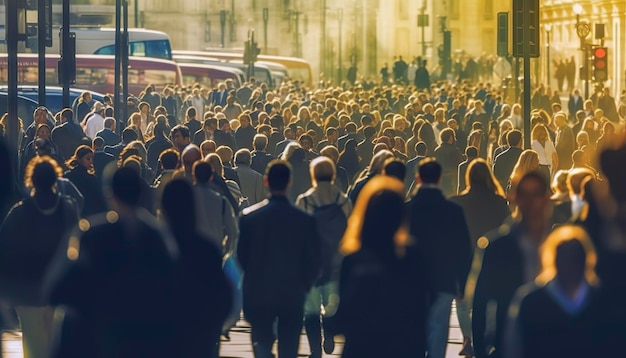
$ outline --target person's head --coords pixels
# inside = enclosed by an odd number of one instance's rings
[[[466,193],[472,191],[485,192],[483,193],[489,192],[504,197],[504,191],[499,183],[495,178],[489,166],[485,160],[481,158],[476,158],[468,166],[465,179],[467,186]]]
[[[217,144],[212,140],[206,140],[201,143],[200,147],[203,159],[204,158],[209,154],[214,153],[215,153],[217,149]]]
[[[441,177],[442,172],[442,168],[440,164],[433,158],[425,158],[420,161],[418,165],[418,170],[416,180],[416,182],[427,185],[435,185],[439,184]]]
[[[204,161],[208,163],[212,166],[214,175],[219,176],[217,177],[223,178],[224,176],[224,168],[223,163],[220,157],[220,156],[215,153],[210,154],[204,158]]]
[[[93,139],[92,144],[92,148],[94,151],[98,150],[102,150],[104,147],[105,143],[104,139],[100,137],[97,137]]]
[[[181,125],[176,125],[171,131],[172,143],[181,151],[191,143],[190,136],[190,132],[187,126]]]
[[[428,148],[425,142],[421,141],[420,141],[415,144],[415,151],[418,156],[426,157],[424,156],[426,156],[428,152]]]
[[[468,161],[472,161],[474,159],[478,157],[478,150],[476,147],[472,146],[468,146],[465,150],[465,154],[468,160]]]
[[[567,121],[565,113],[559,112],[554,115],[554,124],[558,127],[560,128],[567,125]]]
[[[576,167],[582,167],[586,165],[588,161],[588,159],[585,152],[584,151],[579,149],[574,151],[571,156],[572,158],[573,166]]]
[[[67,122],[71,123],[75,123],[73,119],[73,112],[72,110],[68,108],[63,108],[65,109],[61,110],[59,118],[60,118],[61,123],[65,123]]]
[[[219,156],[222,161],[222,163],[230,165],[232,163],[233,157],[233,152],[231,148],[227,146],[220,146],[216,149],[215,153]]]
[[[191,106],[187,109],[186,114],[186,116],[188,121],[196,118],[197,112],[195,107]]]
[[[375,128],[370,126],[366,126],[363,130],[363,134],[365,138],[366,139],[371,141],[373,140],[375,135],[376,135],[376,130]]]
[[[287,189],[291,184],[291,179],[292,171],[291,166],[288,162],[281,160],[275,160],[269,163],[265,173],[264,180],[266,186],[273,195],[284,195]]]
[[[32,195],[39,193],[52,192],[58,178],[62,176],[63,172],[57,161],[48,156],[34,156],[28,163],[25,170],[24,180],[26,188],[30,190]]]
[[[326,146],[320,151],[320,155],[329,159],[334,163],[337,163],[339,159],[339,153],[337,148],[333,146],[329,145],[327,146]]]
[[[50,139],[51,131],[51,130],[47,123],[40,123],[42,124],[38,124],[36,130],[35,134],[35,138]]]
[[[256,134],[253,139],[253,146],[254,150],[259,151],[265,151],[267,147],[268,141],[268,137],[263,134]]]
[[[560,170],[555,173],[555,174],[551,184],[551,187],[557,197],[558,196],[564,194],[568,192],[567,184],[567,180],[569,173],[569,171],[565,170]]]
[[[390,158],[395,158],[394,154],[388,149],[382,149],[374,154],[370,162],[369,169],[369,174],[374,175],[382,173],[384,166],[385,162]]]
[[[138,134],[130,127],[128,127],[123,130],[122,135],[122,139],[123,143],[127,144],[136,140],[138,140]]]
[[[179,153],[175,150],[170,148],[162,152],[159,157],[159,162],[163,170],[174,170],[178,167],[180,159]]]
[[[389,176],[377,176],[369,181],[362,190],[355,204],[354,209],[348,221],[347,227],[340,245],[340,250],[345,256],[364,249],[385,260],[393,260],[401,255],[408,242],[407,217],[404,204],[404,184],[399,180]]]
[[[240,166],[249,166],[251,163],[251,154],[249,150],[244,148],[239,150],[235,153],[235,165],[239,167]]]
[[[536,171],[530,171],[521,177],[516,186],[514,200],[517,206],[517,211],[516,216],[521,217],[522,221],[532,224],[535,223],[541,225],[545,225],[550,215],[550,189],[549,184],[544,175]]]
[[[403,162],[396,158],[391,158],[386,161],[384,165],[382,174],[386,176],[390,176],[402,181],[404,181],[406,176],[406,167]]]
[[[514,147],[521,148],[522,142],[522,133],[520,130],[514,129],[507,133],[507,142],[509,146]]]
[[[334,162],[329,158],[325,156],[320,156],[320,157],[313,159],[310,164],[310,173],[313,185],[316,187],[322,182],[334,183],[336,175],[336,170]]]
[[[213,168],[209,162],[203,161],[196,161],[193,166],[193,172],[194,182],[197,184],[208,184],[212,180],[213,174]]]
[[[35,125],[36,124],[46,123],[48,114],[48,110],[45,106],[40,106],[35,109],[33,115]]]
[[[116,122],[115,118],[111,117],[106,117],[104,121],[104,127],[112,131],[115,131],[116,127]]]
[[[194,163],[202,159],[201,154],[200,148],[193,144],[189,144],[182,152],[181,159],[184,171],[185,171],[186,175],[190,175],[193,167]]]
[[[177,240],[190,240],[192,237],[183,233],[194,232],[196,225],[196,218],[194,200],[195,202],[194,193],[191,184],[186,180],[176,178],[168,182],[164,187],[161,199],[161,210],[170,230],[174,233]]]
[[[302,148],[308,151],[312,148],[313,142],[313,140],[311,136],[307,134],[302,134],[304,135],[301,135],[298,141]]]
[[[442,143],[453,144],[454,144],[456,140],[456,136],[454,130],[450,128],[444,128],[440,133],[440,139]]]
[[[326,130],[326,137],[329,143],[335,143],[338,139],[338,131],[336,128],[332,127],[328,127]]]
[[[538,284],[545,284],[555,279],[560,287],[568,291],[578,289],[584,281],[594,286],[598,281],[595,271],[595,267],[597,262],[597,255],[593,244],[588,234],[582,227],[569,224],[565,224],[555,229],[547,238],[540,248],[540,254],[542,266],[542,270],[537,278]]]
[[[511,177],[511,182],[518,180],[525,174],[531,171],[538,169],[539,165],[539,158],[537,152],[533,150],[524,150],[521,154],[512,172]]]
[[[146,115],[151,111],[150,105],[146,102],[140,102],[138,106],[139,111],[140,109],[141,114]]]
[[[116,170],[112,177],[109,190],[104,191],[110,195],[108,195],[114,209],[119,212],[127,212],[122,208],[134,208],[138,206],[141,197],[142,189],[142,179],[136,170],[128,166],[124,166]]]
[[[67,167],[74,169],[74,168],[81,167],[88,171],[93,171],[93,152],[92,148],[86,145],[80,145],[75,151],[73,156],[69,159],[67,163]]]

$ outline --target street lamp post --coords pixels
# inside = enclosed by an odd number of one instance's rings
[[[341,9],[338,9],[338,79],[337,84],[339,85],[341,84],[342,76],[342,31],[343,13],[343,9],[339,8]]]
[[[581,73],[581,79],[585,81],[585,99],[589,99],[589,83],[590,79],[589,70],[589,45],[586,40],[591,31],[591,27],[589,23],[585,21],[580,21],[580,16],[583,11],[583,7],[578,3],[573,5],[573,10],[576,15],[576,22],[575,26],[577,34],[580,40],[580,49],[583,54],[583,67]]]
[[[551,24],[550,26],[549,24],[544,27],[546,31],[546,60],[547,64],[546,69],[547,81],[548,87],[550,84],[551,77],[550,73],[551,63],[550,57],[551,43],[551,37],[550,39],[551,31]],[[560,88],[559,91],[561,90]]]
[[[267,56],[268,52],[268,36],[267,38],[268,32],[268,28],[269,12],[269,8],[265,7],[267,8],[263,8],[263,13],[264,33],[264,52]]]

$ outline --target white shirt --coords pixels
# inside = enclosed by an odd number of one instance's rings
[[[100,114],[96,113],[95,113],[89,117],[86,125],[85,132],[88,137],[92,139],[95,138],[97,133],[103,129],[104,129],[104,119]]]
[[[546,165],[552,167],[553,163],[552,162],[553,154],[556,150],[553,144],[550,140],[546,140],[545,147],[540,144],[537,140],[532,142],[532,149],[538,153],[539,161],[539,165]]]

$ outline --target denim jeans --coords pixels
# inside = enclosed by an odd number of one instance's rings
[[[453,294],[442,292],[438,292],[435,296],[429,312],[428,321],[428,337],[427,358],[445,358],[449,332],[449,323],[451,311],[451,303],[455,297]]]

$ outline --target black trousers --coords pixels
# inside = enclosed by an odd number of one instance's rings
[[[297,358],[298,354],[299,340],[303,322],[303,312],[304,302],[297,302],[297,303],[286,305],[244,307],[244,313],[245,317],[251,325],[252,331],[251,337],[255,358],[269,358],[273,357],[271,351],[275,339],[278,338],[278,358]],[[277,320],[277,338],[274,334],[274,324]]]

